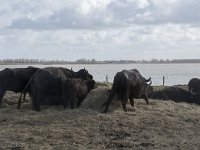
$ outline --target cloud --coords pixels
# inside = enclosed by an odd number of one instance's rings
[[[14,20],[12,24],[11,23],[10,28],[27,29],[44,29],[49,30],[56,29],[78,29],[93,28],[97,28],[101,27],[110,26],[110,21],[109,14],[106,14],[105,8],[107,1],[97,1],[86,0],[81,2],[77,1],[73,1],[71,5],[68,5],[68,3],[62,5],[60,4],[62,7],[58,7],[57,9],[46,9],[49,11],[44,11],[40,12],[40,9],[36,11],[36,15],[33,11],[28,13],[29,15],[20,19]]]
[[[161,24],[165,23],[186,24],[199,24],[200,16],[200,2],[193,0],[182,1],[178,0],[165,0],[161,1],[157,0],[94,0],[85,0],[81,1],[75,0],[74,1],[70,0],[65,1],[57,0],[59,1],[46,0],[38,1],[40,0],[32,1],[18,0],[14,6],[10,0],[7,4],[8,9],[2,11],[6,14],[4,17],[10,16],[9,12],[16,12],[16,14],[7,20],[7,26],[10,26],[11,28],[28,29],[45,29],[49,30],[56,29],[86,29],[105,28],[122,27],[129,26],[135,24]]]
[[[39,0],[3,0],[0,6],[0,50],[1,54],[0,58],[22,57],[27,58],[43,58],[56,59],[75,60],[81,58],[93,58],[102,60],[107,59],[141,59],[162,58],[182,58],[180,57],[196,58],[199,56],[200,38],[200,28],[199,24],[200,18],[200,2],[196,0],[188,0],[186,1],[176,0],[89,0]]]
[[[189,25],[180,25],[166,24],[168,25],[153,26],[155,25],[149,26],[134,25],[134,26],[115,29],[89,30],[82,29],[78,30],[70,29],[72,30],[42,30],[38,31],[32,30],[8,29],[0,33],[0,50],[2,58],[8,58],[12,57],[23,58],[37,58],[46,59],[44,58],[71,60],[75,60],[81,58],[94,58],[99,60],[110,59],[135,59],[168,58],[181,58],[185,57],[192,58],[197,58],[198,56],[200,44],[200,32],[199,28],[192,27]]]

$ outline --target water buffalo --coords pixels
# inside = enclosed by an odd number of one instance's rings
[[[200,79],[196,78],[193,78],[189,81],[188,86],[188,90],[196,99],[200,97]]]
[[[17,93],[22,91],[28,82],[31,77],[38,69],[39,68],[32,67],[28,67],[26,68],[15,68],[13,69],[7,68],[1,71],[0,72],[0,105],[1,107],[2,99],[6,91],[12,91]]]
[[[127,111],[126,104],[129,98],[132,107],[134,107],[134,102],[133,98],[144,98],[147,104],[149,103],[148,101],[147,90],[148,82],[152,82],[150,77],[147,81],[142,75],[141,75],[137,69],[133,69],[131,70],[124,70],[120,72],[117,73],[114,78],[113,85],[111,91],[107,100],[102,106],[104,106],[106,105],[104,112],[107,112],[110,104],[116,94],[118,93],[118,96],[121,100],[124,111]],[[150,84],[152,83],[148,83]]]
[[[75,78],[71,78],[64,81],[62,85],[62,96],[64,107],[65,108],[67,107],[68,103],[69,102],[71,106],[71,109],[73,109],[75,104],[79,107],[83,100],[92,89],[94,89],[95,81],[93,80],[84,80]]]
[[[29,92],[31,99],[32,97],[33,102],[33,106],[35,110],[40,111],[40,106],[41,104],[50,105],[58,105],[63,104],[61,97],[62,85],[63,81],[64,81],[68,78],[81,78],[86,80],[89,79],[93,79],[93,76],[89,74],[87,70],[83,69],[82,69],[77,72],[75,72],[66,68],[58,67],[46,67],[48,68],[38,69],[29,81],[22,93],[24,93]],[[21,99],[20,97],[18,104],[18,110],[20,107],[21,103]]]
[[[164,89],[159,91],[155,91],[150,94],[149,97],[149,98],[153,99],[164,100],[171,100],[177,102],[182,102],[193,103],[197,103],[197,102],[193,97],[188,91],[178,87],[172,86],[174,87],[168,87]]]

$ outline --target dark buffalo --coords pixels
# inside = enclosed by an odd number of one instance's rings
[[[196,78],[193,78],[189,81],[188,86],[188,91],[193,95],[195,99],[199,99],[200,97],[200,79]]]
[[[6,91],[12,91],[17,93],[22,91],[28,82],[31,77],[38,69],[38,68],[33,67],[29,67],[27,68],[17,68],[11,69],[7,68],[1,71],[0,72],[0,105],[1,107],[2,99]]]
[[[134,107],[134,102],[133,98],[144,98],[147,104],[150,102],[148,102],[147,89],[148,84],[146,83],[151,81],[151,77],[147,80],[141,75],[137,69],[133,69],[131,70],[124,70],[120,72],[117,73],[114,78],[113,85],[111,91],[107,100],[102,106],[106,105],[104,112],[107,112],[110,104],[116,94],[118,94],[118,96],[121,100],[124,111],[127,111],[126,104],[129,98],[132,107]]]
[[[28,83],[22,93],[29,92],[30,95],[33,101],[33,106],[35,110],[40,111],[40,106],[41,104],[52,105],[58,105],[63,104],[61,97],[62,89],[62,83],[68,78],[81,78],[86,80],[89,79],[93,79],[92,75],[89,74],[87,70],[83,69],[82,69],[77,72],[75,72],[66,68],[58,67],[48,67],[46,68],[37,70]],[[18,104],[18,108],[20,108],[21,103],[21,99],[20,99]]]
[[[192,96],[188,91],[178,87],[172,86],[174,87],[167,87],[164,89],[159,91],[155,91],[150,94],[149,97],[149,98],[153,99],[168,100],[172,100],[176,102],[191,102],[192,98]]]
[[[72,109],[74,108],[74,104],[76,104],[78,108],[79,107],[83,100],[92,89],[94,89],[95,81],[93,80],[86,80],[71,78],[73,79],[68,79],[63,82],[62,87],[62,96],[63,100],[64,108],[66,108],[68,104],[68,101],[70,104]]]

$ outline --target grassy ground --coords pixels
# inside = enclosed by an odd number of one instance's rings
[[[20,111],[16,109],[16,103],[19,96],[18,94],[7,92],[4,98],[3,108],[0,109],[0,124],[1,128],[0,133],[0,149],[82,149],[123,149],[199,149],[200,145],[200,106],[183,103],[177,103],[170,101],[166,101],[150,100],[150,105],[146,105],[145,101],[141,99],[136,100],[135,109],[128,105],[128,112],[125,113],[122,109],[120,102],[115,99],[107,114],[101,113],[102,109],[99,107],[106,99],[109,93],[110,85],[108,84],[101,84],[100,86],[92,91],[84,101],[81,108],[72,110],[68,109],[64,110],[62,106],[43,106],[41,112],[37,112],[32,109],[30,100],[22,104]]]

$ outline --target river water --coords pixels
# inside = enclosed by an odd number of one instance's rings
[[[123,70],[124,69],[131,69],[135,68],[146,78],[152,77],[152,85],[162,85],[163,83],[163,75],[165,78],[165,85],[167,85],[188,84],[189,80],[194,77],[200,78],[200,64],[193,64],[189,63],[191,64],[81,64],[57,65],[31,65],[37,67],[42,68],[50,66],[56,66],[70,68],[68,69],[73,68],[74,71],[78,71],[80,69],[85,67],[93,76],[96,81],[105,81],[107,76],[109,82],[113,82],[114,75],[118,72]],[[13,68],[26,67],[29,65],[0,65],[0,70],[1,70],[5,68]]]

